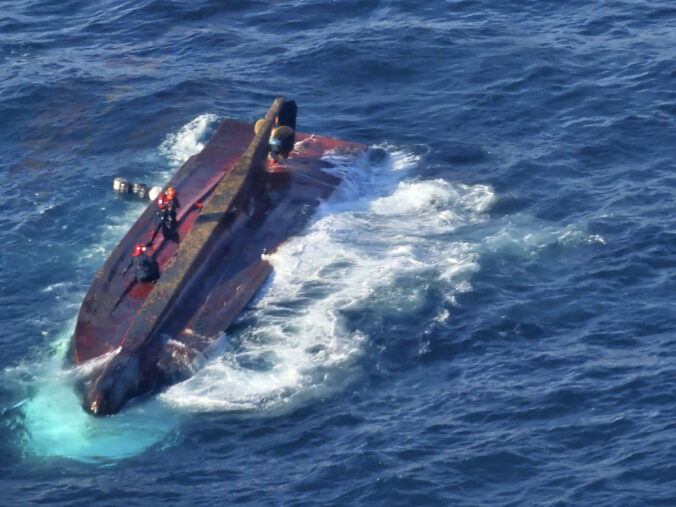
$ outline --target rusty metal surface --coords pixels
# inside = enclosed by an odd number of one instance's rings
[[[283,103],[282,99],[277,99],[266,116],[264,125],[247,150],[240,158],[232,169],[223,178],[215,189],[211,198],[203,208],[195,224],[181,243],[177,253],[169,264],[141,307],[132,325],[125,335],[123,350],[132,352],[143,344],[150,336],[155,329],[165,318],[183,289],[210,254],[219,238],[227,227],[233,228],[236,224],[235,218],[253,184],[256,175],[262,175],[262,168],[267,157],[267,143],[273,123]]]
[[[173,252],[161,265],[161,279],[155,284],[133,289],[120,306],[120,322],[108,317],[112,336],[100,337],[94,331],[103,329],[99,321],[94,328],[91,307],[101,300],[109,305],[112,297],[99,291],[111,287],[96,281],[119,278],[119,259],[112,255],[103,267],[83,304],[74,339],[75,357],[80,358],[95,351],[110,351],[112,343],[119,348],[113,358],[91,380],[85,392],[85,409],[99,415],[117,412],[129,398],[147,393],[187,377],[192,369],[186,367],[223,333],[251,299],[273,269],[260,255],[264,252],[270,252],[305,225],[312,216],[320,200],[329,196],[341,180],[321,170],[328,164],[320,158],[327,150],[338,149],[351,153],[364,152],[365,146],[312,136],[298,135],[299,148],[283,166],[269,165],[267,139],[283,102],[278,99],[266,116],[263,128],[209,194],[201,212],[185,211],[181,244]],[[137,222],[128,235],[135,238],[139,231],[132,233]],[[177,190],[183,204],[184,200],[180,186]],[[253,125],[245,128],[253,134]],[[211,141],[204,150],[211,151]],[[184,184],[193,182],[188,176]]]
[[[79,313],[71,349],[71,359],[75,362],[82,362],[99,356],[119,347],[130,323],[154,286],[150,284],[136,284],[118,307],[114,307],[133,280],[130,272],[125,277],[121,273],[129,263],[134,244],[147,242],[155,226],[154,215],[158,205],[152,201],[112,252],[95,277],[85,297]],[[175,188],[180,196],[181,204],[178,215],[180,237],[184,238],[198,217],[200,210],[194,203],[208,201],[210,193],[245,151],[253,138],[253,132],[250,125],[225,119],[203,150],[188,160],[171,179],[167,185]],[[176,253],[177,245],[170,241],[162,241],[161,233],[150,252],[158,262],[162,272]]]

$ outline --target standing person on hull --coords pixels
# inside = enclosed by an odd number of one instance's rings
[[[174,189],[170,186],[165,192],[159,195],[157,199],[158,205],[158,209],[155,214],[158,220],[158,224],[155,230],[151,236],[148,245],[152,244],[159,230],[162,229],[163,238],[179,243],[179,238],[176,214],[176,210],[180,205]]]

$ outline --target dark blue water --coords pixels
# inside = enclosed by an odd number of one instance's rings
[[[676,505],[676,218],[676,6],[667,1],[327,1],[70,1],[5,0],[0,11],[0,426],[1,503],[104,504],[407,505]],[[369,144],[369,158],[343,162],[344,184],[305,231],[272,256],[276,274],[233,327],[218,354],[191,379],[111,418],[94,419],[84,413],[71,386],[82,372],[63,363],[81,300],[99,266],[145,206],[143,202],[114,198],[110,186],[115,175],[159,185],[205,142],[222,117],[254,122],[278,95],[299,103],[299,130]]]

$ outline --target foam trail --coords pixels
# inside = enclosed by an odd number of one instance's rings
[[[462,226],[487,220],[485,212],[494,198],[490,187],[453,184],[443,180],[423,181],[405,181],[406,176],[420,162],[416,155],[394,151],[381,163],[373,164],[364,159],[358,164],[335,156],[331,160],[338,165],[330,171],[340,173],[345,179],[330,201],[321,206],[314,221],[302,235],[292,238],[267,259],[274,265],[273,279],[240,319],[245,325],[231,336],[224,352],[188,381],[174,386],[159,397],[166,403],[189,411],[232,410],[267,414],[291,409],[309,398],[319,398],[341,388],[359,375],[358,360],[363,353],[365,336],[358,330],[350,330],[345,324],[344,312],[363,310],[407,318],[415,316],[428,301],[431,286],[439,286],[448,299],[471,288],[470,277],[478,268],[479,244],[460,241],[449,241],[447,236]]]
[[[523,257],[553,242],[564,246],[603,240],[586,234],[573,225],[562,230],[532,220],[518,221],[518,216],[495,220],[487,214],[497,199],[491,187],[484,185],[467,185],[442,179],[416,180],[409,177],[420,161],[420,156],[385,146],[371,150],[372,163],[366,157],[358,163],[338,156],[327,157],[337,165],[330,170],[344,179],[329,201],[320,207],[313,223],[300,235],[290,239],[267,259],[274,265],[273,277],[243,314],[226,340],[222,352],[188,381],[173,386],[158,397],[168,405],[186,411],[229,411],[247,416],[279,413],[339,390],[360,375],[358,364],[368,338],[357,327],[346,325],[346,314],[370,314],[375,318],[399,319],[409,323],[425,314],[433,315],[422,327],[444,324],[458,295],[473,289],[471,283],[484,255],[510,256],[515,248]]]

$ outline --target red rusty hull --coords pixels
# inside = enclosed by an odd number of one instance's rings
[[[250,146],[254,137],[252,125],[225,119],[202,152],[188,160],[167,185],[174,187],[181,204],[178,215],[180,244],[164,239],[159,232],[150,251],[160,265],[161,278],[157,283],[134,283],[132,274],[123,275],[135,243],[146,243],[155,227],[156,203],[151,203],[114,250],[101,268],[83,301],[72,342],[72,360],[77,364],[113,352],[111,361],[89,381],[94,383],[86,387],[85,408],[95,414],[115,413],[129,397],[141,395],[186,378],[203,352],[223,334],[270,274],[273,268],[261,255],[273,251],[284,241],[302,228],[312,216],[321,199],[327,198],[341,181],[324,170],[329,164],[320,157],[333,150],[356,154],[365,151],[364,145],[305,135],[296,135],[297,148],[282,166],[267,162],[239,192],[236,203],[219,216],[217,200],[222,198],[223,181]],[[220,221],[202,245],[196,223],[208,228],[211,215]],[[117,388],[122,376],[135,378],[123,388]]]
[[[125,277],[122,273],[131,261],[131,254],[136,244],[148,242],[156,226],[155,212],[158,208],[156,202],[152,202],[137,220],[110,255],[95,278],[84,299],[77,320],[73,341],[73,359],[76,364],[98,357],[115,349],[121,345],[122,339],[131,322],[152,290],[154,284],[134,284],[130,292],[122,297],[132,283],[133,275],[130,270]],[[171,179],[167,185],[175,188],[181,204],[178,211],[179,237],[183,238],[193,226],[201,209],[194,204],[208,201],[209,193],[245,151],[254,136],[249,124],[224,120],[211,140],[199,154],[190,158]],[[176,252],[178,245],[172,241],[164,241],[160,231],[148,253],[157,260],[162,273]]]

